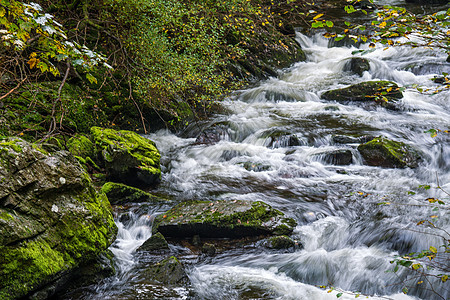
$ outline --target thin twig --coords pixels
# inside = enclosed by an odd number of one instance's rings
[[[27,76],[20,82],[19,82],[17,86],[12,89],[4,95],[0,97],[0,100],[2,100],[7,97],[11,94],[17,89],[21,86],[22,83],[26,81],[28,77]]]

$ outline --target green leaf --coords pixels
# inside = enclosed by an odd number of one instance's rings
[[[88,74],[87,72],[86,77],[92,85],[94,83],[97,84],[97,80],[94,76],[89,73]]]
[[[402,290],[403,293],[406,294],[408,293],[408,288],[406,287],[405,286]]]
[[[330,28],[334,26],[334,23],[331,21],[326,21],[326,26]]]
[[[324,23],[321,21],[317,21],[311,24],[313,25],[310,25],[314,28],[319,28],[324,27]]]
[[[338,298],[342,296],[343,294],[344,293],[339,293],[335,296]]]

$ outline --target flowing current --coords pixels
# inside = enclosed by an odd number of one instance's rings
[[[371,295],[370,299],[441,299],[432,292],[421,288],[419,281],[427,280],[403,268],[394,274],[390,261],[397,255],[426,249],[443,244],[438,232],[416,223],[432,216],[437,227],[450,231],[450,216],[447,205],[433,212],[426,198],[449,199],[444,191],[435,187],[439,184],[445,191],[450,191],[450,136],[443,132],[434,137],[424,131],[431,129],[449,130],[450,124],[450,93],[446,91],[431,95],[423,95],[410,86],[415,84],[432,89],[442,87],[430,80],[437,74],[450,71],[445,54],[425,49],[393,48],[386,50],[380,48],[363,56],[370,61],[370,70],[359,76],[343,70],[356,47],[328,47],[329,41],[320,35],[309,37],[297,33],[297,39],[307,55],[307,60],[299,63],[253,88],[241,91],[223,103],[227,111],[203,124],[195,124],[181,137],[164,130],[147,136],[156,143],[162,155],[163,179],[158,192],[169,196],[177,202],[190,199],[211,200],[261,200],[296,219],[299,224],[291,236],[305,247],[290,251],[278,251],[244,246],[223,252],[204,260],[180,245],[170,245],[186,266],[190,284],[184,287],[171,288],[149,284],[139,270],[152,259],[134,252],[151,235],[148,217],[171,207],[136,206],[129,220],[118,219],[119,231],[118,241],[111,247],[120,268],[117,276],[85,293],[87,299],[333,299],[342,291],[341,299],[355,299],[353,291]],[[422,153],[423,160],[416,169],[383,168],[364,165],[355,143],[338,144],[336,136],[357,136],[383,136],[412,145]],[[352,103],[342,104],[321,99],[321,94],[325,91],[368,80],[391,80],[406,88],[398,111]],[[336,150],[349,150],[353,156],[349,165],[335,165],[325,154]],[[215,143],[196,143],[196,137],[201,130],[221,139]],[[445,298],[450,297],[448,286],[429,278],[436,291]],[[334,286],[332,293],[318,286]],[[401,293],[404,286],[409,288],[408,296]],[[430,189],[419,188],[430,184]],[[448,260],[441,263],[449,267]],[[366,44],[359,49],[369,49]]]

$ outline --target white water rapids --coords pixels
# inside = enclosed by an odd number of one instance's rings
[[[443,243],[438,236],[422,233],[428,229],[415,223],[434,215],[435,225],[450,232],[450,216],[447,205],[436,211],[425,205],[429,197],[445,199],[447,195],[436,187],[437,181],[445,191],[450,191],[450,141],[448,133],[440,133],[434,138],[424,131],[431,129],[449,130],[450,124],[450,92],[446,91],[433,95],[425,95],[410,87],[414,84],[435,89],[440,86],[430,80],[440,72],[450,72],[445,54],[425,49],[395,48],[377,50],[364,56],[370,61],[370,70],[361,77],[342,70],[356,48],[350,47],[328,48],[328,40],[319,35],[311,37],[298,34],[297,39],[307,55],[307,61],[298,63],[275,78],[270,79],[253,88],[238,93],[223,103],[230,113],[216,116],[206,124],[196,124],[182,137],[163,131],[149,135],[162,153],[163,177],[159,192],[167,194],[180,201],[191,199],[211,200],[226,199],[261,200],[295,218],[299,223],[292,237],[304,244],[304,249],[284,252],[256,249],[224,252],[206,261],[188,265],[188,275],[191,283],[189,287],[173,289],[146,285],[132,269],[135,262],[134,250],[150,236],[149,226],[130,221],[127,226],[119,222],[119,238],[112,248],[122,268],[117,279],[119,286],[109,282],[88,295],[86,299],[335,299],[338,290],[345,292],[340,299],[354,299],[353,291],[371,295],[370,299],[437,299],[434,294],[421,289],[412,273],[402,269],[395,273],[389,272],[394,266],[389,263],[395,255],[421,250]],[[354,144],[337,144],[332,141],[334,135],[357,136],[370,135],[383,136],[412,145],[422,153],[424,159],[416,169],[396,169],[365,166]],[[344,104],[320,99],[324,91],[368,80],[391,80],[406,88],[399,112],[379,107],[368,109],[354,103]],[[353,155],[353,162],[347,166],[332,165],[322,160],[317,154],[337,149],[349,149]],[[198,127],[209,128],[222,127],[221,142],[213,144],[194,144]],[[298,137],[300,145],[290,146],[283,140],[270,140],[277,131]],[[449,297],[448,286],[433,282],[440,294]],[[246,170],[245,163],[265,167],[258,170]],[[405,284],[410,286],[408,296],[400,292]],[[329,293],[320,285],[332,286],[338,289]],[[430,190],[422,189],[418,185],[431,185]],[[132,235],[138,225],[143,232]],[[391,205],[378,205],[388,201]]]

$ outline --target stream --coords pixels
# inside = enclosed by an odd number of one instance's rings
[[[443,132],[432,138],[428,129],[448,130],[450,126],[450,94],[448,90],[437,94],[423,95],[411,86],[415,84],[433,89],[443,87],[430,80],[442,72],[450,73],[450,64],[445,62],[448,55],[437,51],[399,47],[383,50],[382,46],[362,56],[370,61],[370,70],[360,76],[344,71],[347,60],[354,56],[355,47],[329,47],[329,41],[320,35],[306,36],[297,32],[297,38],[308,58],[282,71],[278,77],[267,80],[250,89],[237,92],[223,103],[227,113],[217,115],[206,122],[192,125],[181,135],[160,131],[149,135],[162,154],[163,179],[156,192],[175,200],[171,204],[157,206],[133,205],[127,213],[130,217],[125,221],[118,215],[116,219],[119,229],[117,241],[111,246],[118,268],[117,275],[98,285],[81,289],[74,299],[335,299],[338,293],[343,293],[340,299],[354,299],[354,291],[370,295],[369,299],[440,299],[432,292],[421,289],[417,282],[424,280],[402,267],[396,274],[390,261],[396,256],[442,244],[442,239],[435,235],[436,231],[417,223],[432,216],[437,227],[450,231],[450,216],[447,205],[434,212],[426,198],[449,199],[444,190],[450,191],[450,136]],[[139,272],[153,259],[136,253],[136,249],[151,235],[149,219],[181,201],[190,199],[211,200],[260,200],[269,204],[297,220],[298,224],[292,236],[305,247],[292,250],[272,250],[261,247],[256,243],[222,252],[206,259],[179,244],[169,245],[185,264],[190,282],[189,286],[165,287],[150,282]],[[383,168],[364,165],[355,143],[338,144],[336,137],[382,136],[411,145],[422,153],[423,160],[416,169]],[[343,104],[321,99],[321,94],[326,91],[369,80],[391,80],[406,88],[398,111],[352,103]],[[352,154],[352,162],[346,166],[333,164],[325,154],[337,150],[349,150]],[[213,132],[221,141],[214,143],[195,143],[199,132]],[[434,281],[433,285],[444,298],[450,298],[449,286]],[[401,289],[406,285],[410,290],[405,296]],[[318,286],[333,286],[336,290],[323,289]],[[358,49],[367,50],[369,45],[363,44]],[[430,184],[430,189],[419,188]]]

